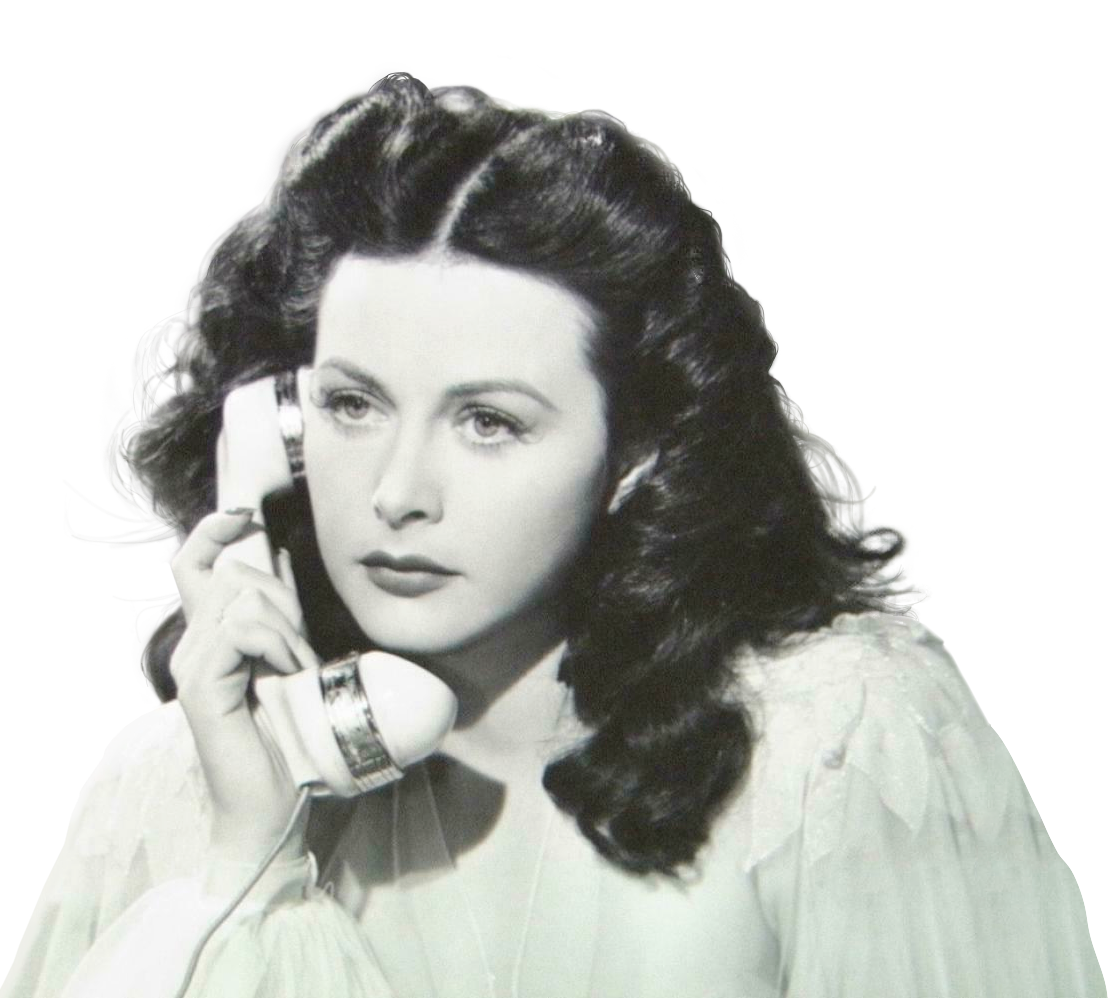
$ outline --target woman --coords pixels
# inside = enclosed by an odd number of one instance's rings
[[[240,223],[215,252],[179,362],[185,385],[134,439],[128,455],[159,509],[187,536],[174,568],[184,604],[148,647],[149,676],[168,705],[123,733],[89,784],[4,994],[174,994],[205,927],[280,840],[271,868],[203,951],[191,994],[726,996],[1104,994],[1076,885],[1050,844],[1018,774],[937,639],[889,609],[886,571],[900,538],[838,527],[769,371],[775,352],[758,307],[728,275],[717,227],[655,152],[600,114],[559,119],[501,108],[467,88],[430,92],[409,77],[392,77],[325,118],[290,155],[270,203]],[[413,659],[446,681],[460,700],[459,722],[436,757],[390,790],[312,806],[308,821],[284,835],[297,800],[287,768],[248,710],[250,660],[288,673],[354,647],[377,647]],[[270,516],[293,571],[284,582],[216,561],[249,528],[247,511],[215,512],[214,452],[223,401],[234,385],[311,364],[304,445],[311,524],[298,494]]]

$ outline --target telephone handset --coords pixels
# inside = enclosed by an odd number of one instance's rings
[[[453,725],[458,702],[445,684],[415,664],[381,651],[349,656],[291,675],[254,675],[254,718],[270,735],[285,758],[299,796],[283,834],[238,891],[205,930],[190,955],[175,998],[186,996],[206,943],[253,888],[295,830],[310,796],[353,797],[401,778],[403,769],[433,752]],[[216,456],[219,509],[252,508],[256,527],[266,528],[262,514],[263,498],[303,477],[301,391],[306,396],[307,369],[257,380],[227,394]],[[276,563],[266,529],[256,529],[226,547],[218,560],[234,559],[276,576]]]
[[[265,727],[285,757],[296,786],[310,786],[312,796],[352,797],[401,778],[403,769],[433,752],[454,724],[457,705],[453,692],[439,679],[417,665],[392,654],[376,651],[348,656],[290,676],[274,675],[254,677],[256,720]],[[301,395],[307,398],[309,369],[303,368],[238,387],[228,394],[223,408],[223,426],[217,445],[218,509],[252,507],[256,525],[263,528],[262,499],[303,476]],[[275,558],[266,529],[256,529],[228,547],[220,558],[232,558],[275,576]]]

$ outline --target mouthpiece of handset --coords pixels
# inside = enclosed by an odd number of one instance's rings
[[[307,670],[288,676],[261,676],[254,685],[260,718],[285,757],[296,786],[309,785],[314,796],[352,797],[400,779],[405,768],[433,753],[454,724],[458,702],[443,682],[416,664],[389,653],[375,651],[359,655],[354,653],[315,670]]]
[[[428,671],[406,659],[384,652],[370,652],[360,655],[352,655],[328,667],[355,661],[359,678],[386,749],[401,769],[425,758],[435,750],[452,727],[456,718],[457,702],[448,686]]]

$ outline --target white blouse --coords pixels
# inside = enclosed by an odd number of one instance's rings
[[[848,616],[771,654],[744,653],[739,660],[740,693],[758,737],[748,777],[716,820],[695,868],[677,879],[628,875],[601,860],[569,819],[545,802],[533,871],[509,902],[525,913],[511,939],[486,938],[487,919],[470,896],[468,871],[451,857],[423,766],[392,788],[361,797],[320,872],[314,856],[270,870],[206,946],[188,994],[193,998],[551,998],[1000,998],[1093,998],[1106,995],[1077,885],[1052,845],[1015,766],[938,639],[909,618],[874,613]],[[0,998],[173,998],[197,939],[251,870],[219,868],[206,860],[211,805],[185,717],[173,702],[141,718],[115,739],[79,799],[64,848],[44,889]]]

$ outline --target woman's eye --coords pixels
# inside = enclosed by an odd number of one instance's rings
[[[520,438],[524,432],[522,424],[508,415],[489,409],[472,409],[465,413],[461,424],[463,432],[468,440],[482,446],[494,446]]]
[[[327,396],[323,407],[329,411],[335,416],[353,420],[361,420],[369,411],[369,400],[351,391],[334,391]]]
[[[311,404],[325,412],[343,429],[365,421],[374,401],[363,392],[340,389],[336,390],[311,388]]]

